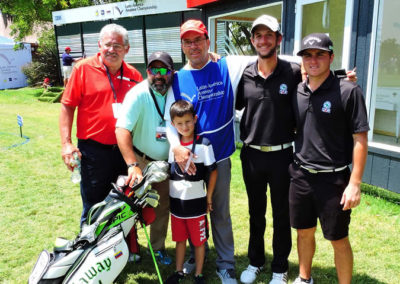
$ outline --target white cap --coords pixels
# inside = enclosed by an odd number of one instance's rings
[[[273,32],[277,32],[281,33],[280,30],[280,26],[276,18],[273,17],[268,15],[262,15],[259,17],[253,22],[251,30],[251,33],[253,33],[256,26],[261,25],[265,26],[272,30]]]

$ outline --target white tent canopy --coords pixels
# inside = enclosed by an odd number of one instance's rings
[[[31,52],[31,48],[30,44],[24,44],[24,49],[14,50],[15,42],[11,39],[4,37],[0,36],[0,89],[18,88],[27,86],[26,76],[22,72],[22,66],[26,65],[32,61]]]

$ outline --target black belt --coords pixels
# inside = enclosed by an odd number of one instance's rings
[[[85,144],[94,146],[105,149],[113,149],[118,148],[118,145],[116,144],[104,144],[91,139],[78,139],[79,144],[80,143],[84,143]]]
[[[139,150],[134,146],[133,147],[134,151],[142,158],[150,161],[156,161],[156,160],[150,157]]]

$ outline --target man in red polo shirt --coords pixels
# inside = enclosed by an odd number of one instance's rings
[[[71,163],[75,151],[81,159],[81,174],[82,178],[80,184],[83,207],[81,222],[85,220],[89,209],[95,204],[105,199],[111,188],[111,182],[115,182],[118,176],[127,173],[127,167],[117,145],[115,133],[115,126],[120,107],[127,92],[135,85],[143,79],[140,73],[133,67],[127,64],[123,60],[130,48],[127,30],[121,26],[114,24],[110,24],[103,27],[100,33],[99,46],[100,52],[94,56],[78,63],[74,68],[71,77],[62,97],[59,124],[62,147],[62,158],[69,170],[73,170]],[[75,108],[78,108],[77,121],[77,128],[78,148],[72,143],[71,132],[74,116]]]

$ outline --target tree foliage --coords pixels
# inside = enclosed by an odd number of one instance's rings
[[[31,34],[34,28],[43,23],[52,21],[52,11],[75,8],[99,4],[116,2],[120,2],[124,0],[0,0],[0,11],[12,18],[11,34],[16,40],[20,40],[26,36]]]
[[[243,22],[230,22],[228,28],[230,37],[232,42],[239,54],[248,55],[252,55],[256,54],[255,50],[251,43],[251,32],[250,34],[251,27],[251,23]]]
[[[57,65],[57,61],[59,60],[57,48],[56,47],[55,34],[53,29],[46,30],[48,31],[43,31],[41,35],[38,40],[39,42],[39,47],[36,53],[33,54],[31,63],[23,68],[23,72],[27,77],[28,83],[30,86],[34,86],[41,85],[44,79],[44,78],[48,77],[53,84],[61,81],[59,74],[59,70]]]

